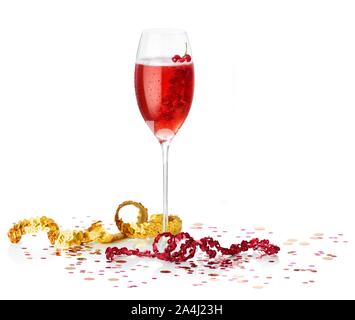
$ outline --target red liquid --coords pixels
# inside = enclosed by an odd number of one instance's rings
[[[144,119],[160,142],[171,140],[185,121],[190,109],[193,97],[194,85],[194,68],[192,63],[187,64],[180,64],[164,66],[156,66],[136,64],[135,71],[135,87],[137,100],[140,111]]]

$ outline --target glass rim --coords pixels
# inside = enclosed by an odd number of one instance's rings
[[[142,35],[145,34],[154,34],[167,35],[186,34],[188,33],[183,29],[175,28],[148,28],[142,30]]]

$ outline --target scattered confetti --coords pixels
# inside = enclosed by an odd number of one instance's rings
[[[266,229],[263,227],[255,227],[255,230],[258,231],[263,231]]]
[[[109,278],[108,281],[115,282],[115,281],[119,281],[119,279],[117,278]]]
[[[329,256],[326,256],[321,258],[324,260],[333,260],[333,257]]]
[[[265,288],[261,285],[255,285],[251,288],[258,289],[260,289]]]
[[[219,256],[211,260],[202,252],[197,253],[192,259],[186,262],[168,264],[158,268],[152,259],[143,260],[136,257],[123,256],[114,261],[107,261],[105,255],[105,246],[100,244],[84,244],[69,248],[56,249],[52,244],[33,252],[27,245],[18,249],[26,263],[30,264],[36,259],[45,265],[50,257],[63,260],[63,268],[68,277],[78,277],[87,282],[101,282],[112,288],[129,288],[133,290],[140,287],[160,286],[160,280],[165,281],[170,278],[174,280],[179,279],[186,281],[176,281],[177,284],[186,282],[193,287],[201,287],[211,285],[222,285],[227,282],[260,290],[271,286],[278,281],[284,281],[287,286],[316,286],[318,282],[318,275],[325,264],[330,264],[340,255],[337,248],[349,242],[343,234],[339,233],[328,234],[326,233],[317,232],[309,234],[304,234],[297,239],[298,234],[278,240],[285,246],[278,257],[267,257],[255,259],[255,255],[251,252],[238,254],[233,256]],[[255,234],[260,238],[274,237],[274,232],[262,227],[231,229],[208,226],[198,222],[190,224],[191,233],[199,233],[221,237],[221,242],[226,243],[235,239],[244,239]],[[89,222],[83,220],[77,225],[83,229]],[[138,240],[130,240],[132,247],[136,246]],[[304,260],[307,254],[307,262],[303,264]],[[136,247],[144,251],[144,247]],[[151,247],[148,241],[147,248]]]
[[[310,243],[305,241],[303,241],[299,243],[299,245],[306,246],[310,245]]]

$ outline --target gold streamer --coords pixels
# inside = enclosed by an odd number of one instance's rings
[[[59,235],[59,227],[53,219],[44,216],[40,218],[23,219],[25,220],[20,221],[11,228],[8,232],[8,237],[12,243],[18,243],[21,239],[22,235],[27,234],[33,233],[37,233],[40,231],[45,231],[51,244],[54,244]]]
[[[115,221],[120,233],[110,234],[103,226],[101,221],[94,222],[87,230],[71,230],[61,231],[57,223],[52,219],[47,217],[24,219],[15,224],[8,232],[9,240],[13,243],[18,243],[21,239],[23,235],[28,234],[37,233],[41,231],[45,231],[51,244],[54,244],[59,247],[68,247],[80,245],[91,242],[106,243],[114,242],[126,238],[143,238],[154,237],[162,231],[163,214],[153,214],[148,221],[148,211],[141,203],[132,201],[125,201],[118,206],[115,216]],[[132,223],[126,223],[120,218],[119,213],[122,208],[129,205],[132,205],[139,209],[136,222]],[[168,217],[168,231],[174,234],[180,233],[182,227],[182,220],[177,216],[172,215]]]
[[[162,231],[163,214],[153,214],[148,221],[148,210],[140,203],[132,201],[125,201],[119,205],[116,211],[115,220],[117,226],[120,231],[126,236],[130,238],[143,238],[154,237]],[[128,205],[132,205],[138,208],[139,210],[137,218],[137,223],[126,223],[120,218],[119,213],[121,209]],[[174,216],[170,215],[168,218],[168,226],[167,231],[171,232],[172,234],[176,234],[180,232],[182,227],[182,221],[178,216]]]

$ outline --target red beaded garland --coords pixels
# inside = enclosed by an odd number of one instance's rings
[[[208,255],[209,258],[215,258],[219,251],[222,255],[235,255],[249,250],[250,249],[261,252],[263,256],[277,254],[280,249],[277,245],[270,244],[269,240],[260,240],[257,238],[252,239],[249,241],[244,240],[239,244],[233,244],[228,248],[222,247],[219,242],[210,237],[206,237],[196,240],[187,233],[186,232],[182,232],[174,236],[173,234],[168,232],[157,235],[152,246],[153,250],[140,251],[139,249],[134,249],[130,250],[125,247],[120,248],[114,247],[108,247],[106,250],[106,258],[109,260],[114,260],[114,257],[122,255],[155,258],[166,261],[173,262],[184,262],[194,257],[197,247]],[[158,244],[164,238],[166,238],[167,243],[163,251],[159,251]]]

